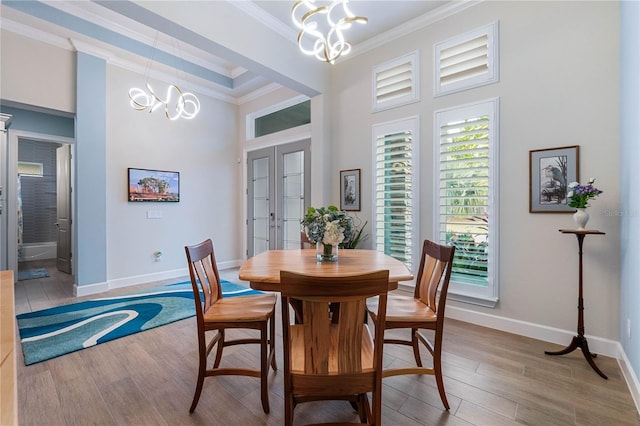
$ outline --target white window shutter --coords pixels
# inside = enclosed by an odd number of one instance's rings
[[[498,248],[498,203],[496,197],[498,190],[498,162],[497,121],[498,99],[468,105],[436,112],[435,140],[437,141],[435,149],[435,238],[442,244],[454,245],[456,249],[452,271],[450,292],[485,299],[482,303],[489,306],[497,300],[498,291],[496,268]]]
[[[385,125],[374,126],[375,154],[374,158],[375,178],[375,209],[374,213],[375,223],[375,248],[405,263],[408,268],[412,270],[415,257],[415,251],[418,227],[417,222],[417,208],[419,204],[417,198],[417,118],[412,118]]]
[[[488,25],[439,43],[434,46],[435,69],[434,96],[439,96],[489,84],[499,81],[499,72],[498,21]]]
[[[372,99],[374,112],[383,110],[419,101],[418,66],[418,52],[416,51],[409,54],[377,66],[373,70],[373,94]]]

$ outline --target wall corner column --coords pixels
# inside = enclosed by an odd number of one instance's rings
[[[104,285],[107,280],[106,176],[106,60],[78,51],[77,55],[76,98],[76,147],[74,194],[75,211],[73,218],[76,224],[74,259],[77,286],[94,285]]]

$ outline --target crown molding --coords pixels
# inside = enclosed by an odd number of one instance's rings
[[[239,0],[225,0],[230,4],[239,9],[263,25],[282,36],[294,44],[296,43],[298,33],[293,29],[285,25],[278,19],[274,17],[263,9],[255,4],[253,1]]]
[[[277,83],[271,83],[267,85],[253,91],[243,96],[238,98],[238,104],[241,105],[249,102],[259,98],[275,91],[283,87],[283,86]]]
[[[149,27],[149,31],[155,32],[156,37],[150,37],[132,29],[115,21],[77,6],[83,2],[65,1],[48,2],[48,5],[69,14],[98,26],[108,29],[133,40],[175,56],[179,56],[185,60],[201,66],[224,76],[232,78],[231,72],[227,68],[206,60],[198,56],[185,51],[180,50],[179,55],[175,55],[175,51],[180,48],[158,39],[158,31]],[[245,70],[237,73],[237,75],[247,71]],[[135,25],[143,25],[137,21]],[[117,14],[118,13],[109,11],[111,13]],[[127,20],[130,18],[122,17]]]
[[[38,41],[69,51],[73,51],[74,49],[66,38],[57,36],[52,34],[35,28],[3,17],[1,21],[0,29],[8,31]]]
[[[96,46],[90,43],[85,42],[74,38],[69,38],[68,42],[74,51],[85,53],[89,54],[96,57],[101,58],[108,62],[113,62],[114,56],[112,52]]]
[[[357,56],[386,44],[391,41],[410,34],[414,32],[483,2],[485,0],[462,0],[448,3],[430,12],[424,14],[404,23],[398,27],[375,36],[366,41],[353,46],[351,51],[348,56],[339,58],[338,61],[342,60],[347,61]]]

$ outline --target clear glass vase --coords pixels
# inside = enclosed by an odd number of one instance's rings
[[[319,241],[316,245],[316,257],[318,262],[333,261],[338,261],[338,246],[336,245],[324,244]]]

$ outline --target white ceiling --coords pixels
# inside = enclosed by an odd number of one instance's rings
[[[70,39],[75,44],[83,44],[83,50],[93,49],[113,63],[156,78],[176,76],[176,67],[169,63],[161,64],[156,53],[152,55],[153,61],[145,56],[102,39],[100,31],[85,31],[86,25],[69,25],[69,19],[55,18],[61,12],[79,18],[77,22],[88,23],[95,29],[108,29],[127,38],[130,42],[146,48],[155,46],[179,61],[186,61],[201,69],[199,75],[184,76],[184,71],[179,71],[188,82],[184,85],[194,85],[207,94],[237,103],[254,92],[272,84],[269,80],[237,66],[226,58],[218,57],[197,48],[180,43],[156,30],[130,18],[116,8],[110,7],[109,3],[117,3],[121,5],[126,2],[73,1],[37,1],[41,11],[37,12],[23,6],[25,2],[3,0],[0,12],[0,26],[4,29],[26,35],[50,43],[70,48]],[[476,1],[386,0],[352,0],[348,6],[354,14],[369,18],[366,25],[354,25],[345,37],[352,43],[354,55],[370,46],[389,40],[389,34],[396,34],[399,28],[425,26],[463,4],[472,4]],[[297,32],[290,15],[293,0],[227,0],[231,4],[295,43]],[[234,87],[226,87],[215,80],[211,75],[229,79],[237,79]],[[184,2],[194,9],[193,13],[198,14],[197,2]],[[316,0],[317,5],[329,2]]]
[[[387,32],[408,21],[426,14],[444,5],[450,1],[420,0],[351,0],[348,4],[348,8],[354,15],[367,17],[368,23],[364,25],[353,25],[349,32],[346,40],[356,46],[380,34]],[[294,1],[280,0],[254,0],[243,3],[250,3],[257,8],[261,9],[258,13],[262,12],[270,15],[277,20],[277,24],[288,29],[295,39],[297,30],[291,19],[291,11]],[[329,4],[329,1],[316,0],[316,5]]]

